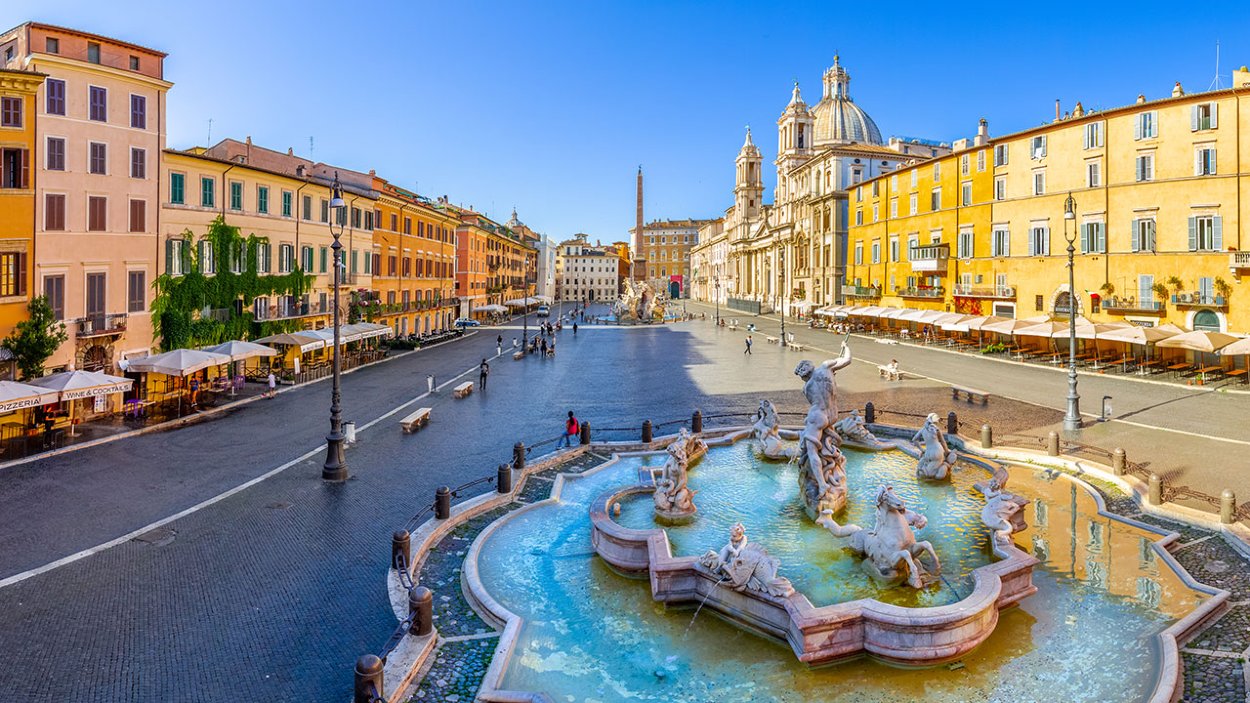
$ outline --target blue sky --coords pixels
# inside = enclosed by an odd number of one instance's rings
[[[1177,79],[1190,91],[1207,89],[1215,73],[1215,41],[1222,42],[1220,71],[1226,88],[1233,68],[1250,62],[1250,16],[1232,3],[1194,6],[1178,16],[1176,3],[1047,4],[1041,13],[1028,4],[782,3],[710,2],[443,2],[345,3],[220,0],[210,3],[7,0],[0,20],[7,28],[31,18],[124,39],[167,51],[166,77],[175,83],[169,101],[169,146],[182,148],[206,143],[211,117],[213,138],[251,136],[257,144],[296,152],[319,160],[378,173],[396,183],[506,219],[514,204],[526,223],[559,239],[581,230],[603,240],[622,239],[634,220],[634,172],[641,163],[646,174],[646,218],[713,217],[731,203],[734,158],[749,123],[768,162],[776,155],[775,123],[797,78],[810,105],[820,98],[820,75],[837,51],[852,77],[851,94],[886,134],[950,140],[973,134],[978,117],[988,118],[992,135],[1019,130],[1051,118],[1055,99],[1100,109],[1166,95]]]

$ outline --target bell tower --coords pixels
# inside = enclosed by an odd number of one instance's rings
[[[753,143],[751,131],[747,126],[745,141],[736,159],[735,204],[736,211],[741,221],[748,221],[758,217],[762,206],[763,183],[761,170],[762,158],[758,147]]]
[[[778,154],[775,162],[777,177],[774,201],[779,204],[786,203],[791,199],[788,174],[808,160],[812,153],[812,144],[815,134],[815,117],[802,98],[797,80],[794,85],[791,100],[777,121],[778,129]]]

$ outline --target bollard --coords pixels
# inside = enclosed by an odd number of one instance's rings
[[[981,443],[983,449],[991,449],[993,446],[993,437],[991,424],[982,424],[981,431]]]
[[[1230,489],[1226,489],[1221,493],[1220,500],[1220,520],[1222,524],[1232,524],[1234,521],[1234,515],[1236,508],[1236,497],[1234,491]]]
[[[1059,446],[1060,448],[1059,436],[1057,432],[1051,431],[1047,438],[1047,452],[1049,456],[1059,456],[1060,452]]]
[[[691,429],[692,433],[701,433],[703,430],[703,418],[700,410],[695,410],[692,415],[691,424]]]
[[[358,658],[355,668],[353,703],[371,703],[384,694],[383,681],[383,664],[380,658],[372,654],[366,654]]]
[[[392,550],[392,566],[398,568],[397,565],[401,563],[404,565],[410,564],[411,554],[410,533],[405,530],[400,530],[393,533]],[[402,562],[398,561],[402,555]]]
[[[430,634],[433,628],[432,621],[432,614],[433,598],[431,590],[423,586],[415,586],[408,592],[409,614],[410,618],[409,633],[418,636],[426,636]]]
[[[1123,476],[1126,472],[1126,451],[1122,448],[1115,448],[1113,455],[1113,472],[1115,476]]]
[[[512,489],[512,470],[507,463],[502,463],[498,465],[497,474],[497,492],[503,494],[510,493]]]
[[[579,440],[581,445],[589,445],[591,442],[591,426],[589,421],[582,420],[580,424],[580,436]]]
[[[1152,473],[1149,478],[1148,497],[1148,502],[1152,505],[1160,505],[1163,501],[1162,495],[1163,489],[1161,476]]]
[[[513,457],[513,467],[519,470],[523,469],[525,467],[526,457],[526,449],[523,442],[518,441],[514,446]]]
[[[874,424],[876,419],[875,414],[875,405],[871,402],[867,402],[865,405],[864,420],[866,424]]]
[[[449,487],[444,486],[437,488],[435,500],[435,519],[444,520],[450,518],[450,504],[451,496]]]
[[[949,434],[958,435],[958,422],[957,415],[953,410],[947,414],[947,433]]]
[[[645,420],[642,425],[641,440],[644,443],[649,443],[653,441],[653,427],[650,420]]]

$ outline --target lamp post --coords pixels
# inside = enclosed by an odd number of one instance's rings
[[[337,172],[332,187],[332,196],[329,206],[331,217],[329,227],[334,240],[332,245],[334,269],[333,283],[334,288],[332,390],[330,414],[331,430],[327,438],[327,452],[322,474],[324,480],[337,482],[346,480],[348,472],[344,454],[344,437],[341,424],[340,385],[341,363],[339,307],[342,259],[342,247],[340,240],[346,222],[344,202]]]
[[[720,290],[719,275],[714,276],[714,288],[715,312],[715,323],[718,327],[720,323],[719,310],[719,304]]]
[[[784,244],[779,246],[778,260],[779,264],[778,276],[779,278],[779,294],[778,298],[780,311],[780,320],[781,344],[783,348],[786,343],[785,320],[785,305],[786,301],[785,288],[785,275]]]
[[[1079,396],[1077,388],[1075,317],[1077,306],[1077,300],[1074,282],[1074,266],[1075,244],[1077,235],[1076,212],[1076,202],[1070,193],[1064,202],[1064,235],[1067,242],[1069,285],[1069,351],[1067,408],[1063,423],[1064,431],[1075,431],[1081,429],[1082,425],[1079,409]]]

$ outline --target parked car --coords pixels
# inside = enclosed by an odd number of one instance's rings
[[[536,313],[538,317],[550,317],[550,310],[549,306],[542,305],[537,308]]]
[[[479,321],[467,318],[459,318],[454,321],[454,326],[460,328],[481,326]]]

